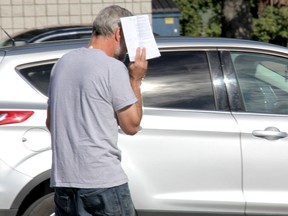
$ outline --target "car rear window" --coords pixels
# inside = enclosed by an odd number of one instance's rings
[[[23,67],[17,68],[17,69],[22,76],[35,88],[40,92],[46,96],[48,96],[48,92],[50,77],[50,73],[53,67],[55,62],[51,63],[52,62],[48,63],[37,65],[27,67]]]

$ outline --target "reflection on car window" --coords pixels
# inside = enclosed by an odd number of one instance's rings
[[[33,86],[39,91],[46,96],[48,96],[48,90],[50,78],[50,73],[54,65],[54,63],[50,63],[48,64],[42,64],[40,65],[27,67],[19,69],[20,74]]]
[[[50,41],[67,40],[78,39],[89,38],[91,37],[91,33],[83,33],[79,34],[70,34],[55,36],[53,35],[42,39],[39,41]]]
[[[215,110],[215,105],[211,79],[207,59],[205,52],[163,52],[160,58],[149,60],[147,75],[141,87],[143,94],[144,105],[148,107],[187,109],[210,110]],[[50,62],[50,63],[26,67],[18,68],[23,77],[39,91],[43,94],[47,96],[50,77],[50,73],[54,64]]]
[[[147,75],[144,80],[141,88],[143,93],[144,106],[148,107],[171,108],[186,109],[215,110],[215,105],[211,79],[207,59],[205,52],[183,52],[176,51],[178,52],[165,52],[161,53],[161,57],[155,59],[149,60]]]
[[[247,112],[267,113],[276,114],[288,114],[288,60],[284,58],[280,57],[262,54],[245,53],[235,52],[231,54],[234,64],[245,108]]]

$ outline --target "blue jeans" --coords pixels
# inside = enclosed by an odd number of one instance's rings
[[[129,188],[127,183],[122,185],[110,188],[89,189],[69,188],[65,188],[59,187],[55,188],[55,198],[54,198],[56,206],[55,209],[55,216],[115,216],[135,216],[136,214],[130,194]]]

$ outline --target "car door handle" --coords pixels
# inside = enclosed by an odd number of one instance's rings
[[[276,140],[287,137],[288,134],[285,132],[281,132],[278,128],[272,127],[268,127],[264,130],[254,130],[252,133],[254,136],[267,139],[268,140]]]

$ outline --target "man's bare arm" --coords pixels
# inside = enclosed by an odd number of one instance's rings
[[[142,53],[140,48],[138,48],[136,52],[136,55],[135,62],[132,62],[129,66],[130,83],[136,97],[137,97],[137,101],[136,103],[121,110],[117,112],[118,121],[121,128],[125,133],[129,135],[133,135],[137,133],[139,130],[143,112],[142,106],[143,104],[141,92],[141,86],[142,80],[146,73],[147,69],[148,63],[146,59],[146,49],[142,47]]]

